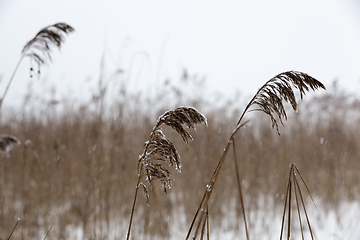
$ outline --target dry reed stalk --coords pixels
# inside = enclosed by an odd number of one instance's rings
[[[7,239],[8,240],[10,239],[12,235],[15,230],[15,229],[17,226],[20,220],[20,219],[19,217],[12,231]]]
[[[211,239],[210,238],[209,235],[210,237],[210,231],[209,216],[209,211],[207,206],[206,222],[207,224],[207,240]]]
[[[205,235],[205,228],[207,231],[207,239],[209,239],[209,217],[208,206],[205,211],[206,213],[206,217],[201,230],[201,235],[200,239],[203,240]]]
[[[39,68],[37,73],[40,73],[40,66],[48,61],[47,60],[51,61],[51,51],[53,47],[61,48],[61,44],[65,39],[65,35],[74,31],[74,29],[69,25],[65,23],[56,23],[56,24],[48,26],[39,31],[34,38],[29,41],[24,47],[20,58],[14,70],[2,97],[0,100],[0,109],[4,99],[6,95],[17,70],[20,64],[25,57],[28,57],[33,60],[37,63]],[[33,69],[31,66],[30,70],[32,73]]]
[[[47,232],[47,233],[43,240],[45,240],[47,237],[49,233],[53,227],[53,225],[52,225]]]
[[[247,240],[249,240],[249,236],[248,229],[247,221],[246,217],[244,204],[242,191],[241,188],[241,183],[240,178],[239,169],[237,161],[236,149],[235,144],[235,138],[232,138],[233,148],[234,161],[236,174],[238,189],[240,200],[243,216]]]
[[[295,194],[295,200],[298,217],[299,221],[299,225],[302,237],[304,240],[304,231],[301,218],[301,213],[300,204],[302,207],[303,211],[306,218],[307,225],[310,233],[311,239],[314,239],[312,230],[308,215],[306,209],[305,205],[301,191],[298,181],[297,177],[298,175],[306,188],[308,192],[310,197],[314,204],[316,206],[308,188],[297,167],[293,164],[291,164],[290,169],[287,187],[286,195],[285,199],[284,208],[281,227],[280,240],[282,239],[285,225],[286,211],[287,209],[287,239],[289,240],[291,235],[291,224],[292,192],[296,193]],[[291,190],[294,189],[294,191]],[[301,204],[300,202],[301,199]]]
[[[196,221],[198,220],[198,226],[200,226],[204,220],[204,211],[199,211],[208,206],[208,202],[213,191],[214,186],[218,178],[221,169],[231,145],[233,145],[233,140],[236,134],[246,123],[242,123],[245,114],[250,111],[262,111],[270,117],[273,129],[275,127],[279,135],[280,134],[278,120],[283,125],[283,119],[287,120],[287,115],[282,101],[288,102],[295,111],[298,107],[293,89],[294,88],[299,89],[301,100],[308,90],[316,90],[320,88],[325,89],[325,86],[320,82],[314,78],[304,73],[296,71],[287,71],[279,74],[272,78],[263,85],[253,97],[245,108],[239,119],[235,128],[232,133],[214,172],[209,184],[207,184],[205,192],[192,221],[186,239],[189,239],[191,232]],[[197,231],[196,229],[193,239],[197,238]],[[258,108],[251,108],[256,106]]]
[[[149,141],[145,143],[144,151],[139,157],[137,171],[138,169],[138,181],[136,187],[129,223],[129,227],[127,235],[127,240],[129,239],[130,235],[133,216],[139,187],[142,186],[148,201],[149,197],[147,187],[141,180],[144,176],[146,181],[151,187],[152,181],[158,179],[161,183],[164,189],[164,192],[167,193],[167,188],[170,188],[171,184],[170,171],[162,163],[166,163],[170,166],[175,165],[175,170],[180,173],[181,169],[180,156],[172,142],[168,140],[162,131],[161,125],[164,124],[175,130],[182,138],[185,143],[188,143],[193,140],[192,136],[190,134],[184,127],[195,129],[197,125],[202,124],[207,125],[207,121],[204,115],[194,108],[190,107],[179,107],[175,109],[168,111],[159,117],[150,135]]]

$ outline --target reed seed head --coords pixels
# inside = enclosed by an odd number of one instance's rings
[[[34,60],[40,65],[44,64],[47,59],[51,62],[51,51],[53,47],[61,48],[61,45],[65,39],[65,35],[75,31],[71,26],[65,23],[56,23],[56,24],[48,26],[39,31],[36,36],[27,43],[22,50],[22,54],[29,57]]]
[[[254,97],[252,103],[251,101],[249,106],[256,105],[260,108],[254,110],[262,111],[270,117],[272,122],[272,127],[276,127],[277,133],[279,134],[279,128],[277,118],[283,126],[283,119],[287,120],[287,115],[282,101],[288,102],[295,111],[298,107],[293,88],[299,89],[301,100],[307,91],[321,89],[319,88],[325,89],[325,86],[321,82],[310,76],[305,73],[300,72],[296,71],[287,71],[289,72],[284,72],[277,75],[271,79],[264,85],[262,86]]]
[[[185,130],[184,125],[190,128],[195,129],[197,125],[202,124],[207,125],[207,121],[206,117],[194,108],[190,107],[179,107],[173,110],[165,112],[162,116],[160,116],[154,128],[155,129],[159,128],[161,124],[165,124],[169,126],[179,133],[184,141],[188,143],[193,140],[189,132]]]
[[[16,144],[20,145],[21,143],[19,139],[14,136],[6,134],[2,134],[4,135],[0,135],[0,154],[3,155],[7,155],[5,156],[9,157],[9,155],[14,146],[14,144]]]
[[[189,128],[195,129],[197,125],[202,124],[207,125],[207,120],[204,115],[194,108],[190,107],[180,107],[166,112],[159,117],[150,135],[150,140],[145,143],[144,151],[142,155],[140,155],[138,164],[140,177],[142,176],[146,176],[146,180],[151,184],[153,180],[158,179],[164,187],[165,194],[171,185],[170,171],[163,165],[166,163],[170,166],[175,166],[175,170],[179,172],[181,171],[180,155],[178,153],[173,143],[166,138],[161,128],[162,123],[169,126],[179,133],[184,142],[188,143],[193,140],[192,136],[185,128],[185,126]]]

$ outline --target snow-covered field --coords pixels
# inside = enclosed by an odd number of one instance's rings
[[[312,204],[308,204],[307,209],[314,237],[314,239],[329,240],[360,240],[360,204],[357,202],[343,202],[332,209],[329,208],[325,209],[320,206],[315,206]],[[261,207],[257,210],[248,210],[247,214],[249,229],[249,238],[258,240],[279,239],[282,219],[283,207],[270,207],[270,202],[267,208]],[[231,206],[223,207],[226,212],[226,218],[220,223],[210,221],[210,239],[220,239],[225,240],[246,239],[245,229],[242,219],[238,219],[235,212],[230,210],[236,204],[235,200]],[[170,227],[169,237],[151,236],[142,234],[142,230],[143,222],[134,222],[134,227],[131,236],[135,239],[168,239],[172,240],[185,239],[189,225],[186,221],[183,213],[184,209],[180,206],[177,212],[174,212],[174,216],[169,217]],[[112,221],[109,234],[109,239],[126,239],[127,223],[127,218]],[[292,222],[293,227],[290,239],[302,239],[299,229],[299,220],[296,211],[293,211]],[[83,239],[84,234],[82,229],[68,226],[69,239],[78,240]],[[302,223],[304,230],[304,239],[311,239],[310,233],[306,225],[306,219]],[[286,239],[286,233],[284,233],[282,239]]]

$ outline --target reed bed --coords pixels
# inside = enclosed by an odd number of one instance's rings
[[[264,207],[274,209],[273,215],[282,216],[280,239],[286,235],[290,238],[296,228],[291,219],[295,211],[298,215],[299,223],[297,230],[304,237],[303,224],[307,225],[310,236],[314,240],[314,230],[311,226],[306,205],[316,199],[322,210],[335,209],[344,201],[359,201],[359,154],[360,102],[357,97],[348,95],[335,87],[329,92],[317,97],[313,97],[298,105],[293,89],[298,89],[300,99],[309,91],[324,87],[321,82],[301,72],[291,71],[279,74],[264,84],[246,106],[239,106],[239,101],[231,99],[220,104],[211,101],[204,95],[195,94],[193,98],[186,89],[165,86],[156,90],[158,95],[143,99],[141,94],[128,94],[125,84],[118,86],[118,97],[109,102],[106,97],[107,87],[101,75],[98,91],[88,103],[76,104],[68,98],[63,101],[55,101],[44,96],[33,97],[30,91],[26,97],[24,107],[14,113],[9,109],[2,109],[0,131],[0,239],[6,238],[38,239],[43,236],[58,239],[70,239],[80,235],[82,239],[117,239],[130,238],[167,239],[174,238],[174,232],[187,232],[182,225],[191,224],[186,240],[193,233],[194,238],[209,239],[211,229],[221,229],[227,219],[226,231],[242,231],[240,226],[245,226],[244,238],[260,238],[254,234],[256,218],[246,218],[245,212],[258,213]],[[41,65],[51,60],[51,48],[60,48],[65,36],[75,30],[63,22],[44,28],[24,46],[19,64],[26,56],[37,63],[39,75]],[[188,73],[183,76],[183,83],[195,82],[195,91],[203,86],[195,79],[190,79]],[[17,65],[0,100],[0,108],[17,70]],[[234,162],[224,161],[232,147]],[[310,198],[305,196],[299,182],[303,184]],[[209,125],[205,128],[193,129],[200,124]],[[287,108],[300,111],[288,114]],[[231,208],[233,204],[240,196],[240,203]],[[283,121],[288,119],[292,120],[284,127]],[[144,194],[137,194],[140,188],[144,190]],[[19,217],[14,226],[14,222],[14,216]],[[41,100],[32,104],[31,99]],[[283,206],[283,212],[276,211]],[[181,167],[186,170],[179,174]],[[180,164],[180,151],[183,159]],[[241,107],[245,110],[239,115]],[[186,105],[195,107],[177,107]],[[201,204],[195,208],[201,198]]]
[[[10,156],[2,156],[0,182],[1,186],[0,217],[1,237],[5,238],[18,216],[22,219],[13,236],[20,234],[31,239],[45,235],[50,226],[55,225],[49,236],[60,239],[66,238],[70,226],[82,228],[88,238],[107,239],[113,219],[123,218],[125,223],[130,215],[137,174],[136,163],[144,142],[148,139],[157,115],[174,106],[165,106],[152,116],[138,108],[126,108],[121,116],[100,117],[98,112],[92,111],[90,102],[88,108],[75,109],[64,104],[62,112],[53,115],[55,105],[43,105],[35,110],[42,115],[34,114],[8,113],[2,118],[1,132],[16,136],[23,144],[14,146]],[[246,209],[260,209],[259,200],[265,197],[272,199],[274,205],[280,206],[284,203],[282,197],[285,193],[290,163],[294,163],[299,169],[318,205],[332,210],[342,201],[357,201],[359,194],[359,136],[360,117],[353,113],[359,112],[359,100],[353,96],[345,97],[342,92],[330,90],[330,92],[302,102],[298,113],[290,113],[285,127],[280,127],[281,135],[272,130],[268,119],[257,113],[248,117],[253,121],[241,130],[237,139],[237,156]],[[194,140],[188,145],[171,129],[163,129],[166,136],[173,142],[181,156],[183,170],[181,174],[171,171],[172,178],[176,178],[166,196],[162,191],[162,186],[154,181],[149,199],[151,207],[147,207],[146,195],[140,194],[138,202],[139,212],[134,219],[136,225],[133,238],[139,230],[143,234],[167,237],[171,231],[170,216],[182,207],[186,223],[190,223],[204,189],[222,153],[226,138],[232,131],[231,127],[236,120],[235,113],[223,113],[224,105],[216,109],[206,112],[209,127],[202,127],[190,132]],[[228,205],[238,197],[233,161],[225,162],[217,184],[221,186],[214,190],[211,200],[211,220],[214,225],[227,217],[221,207]],[[335,108],[324,108],[323,105],[339,104],[342,100],[341,111]],[[117,102],[111,108],[124,108],[128,102]],[[234,109],[238,102],[227,103],[227,109]],[[140,102],[141,106],[150,106],[154,103]],[[237,208],[238,218],[242,220],[241,209]],[[200,102],[196,99],[199,110],[205,101]],[[117,238],[123,239],[124,233]],[[130,95],[126,101],[132,100]]]

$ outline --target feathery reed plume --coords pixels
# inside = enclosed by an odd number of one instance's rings
[[[60,49],[62,44],[65,39],[65,35],[70,33],[75,30],[69,25],[65,23],[56,23],[56,24],[48,26],[39,31],[34,38],[27,42],[22,51],[22,54],[18,63],[9,81],[2,98],[0,100],[0,108],[6,95],[11,83],[20,64],[24,57],[28,57],[38,63],[39,68],[37,73],[40,73],[40,66],[46,63],[47,60],[51,61],[52,60],[51,56],[51,52],[52,48],[56,47]],[[29,69],[32,73],[33,68]]]
[[[46,63],[47,58],[50,62],[52,59],[50,54],[53,47],[58,47],[60,50],[62,42],[65,40],[65,35],[70,33],[75,30],[69,25],[65,23],[56,23],[56,24],[48,26],[39,31],[36,36],[27,43],[22,50],[22,54],[29,57],[34,60],[40,65]]]
[[[320,88],[325,89],[325,86],[320,82],[314,78],[304,73],[295,71],[290,71],[279,74],[273,78],[268,81],[257,93],[251,101],[247,108],[256,105],[260,108],[250,110],[253,111],[261,111],[268,115],[272,122],[272,126],[275,127],[279,135],[279,126],[276,117],[277,117],[283,126],[283,119],[287,120],[287,115],[283,103],[283,101],[290,103],[293,109],[293,110],[297,110],[298,105],[297,104],[294,92],[291,87],[293,87],[299,90],[301,99],[302,99],[306,92],[310,90],[316,90]],[[240,123],[241,117],[238,123]]]
[[[20,145],[21,143],[19,139],[14,136],[6,134],[2,134],[4,135],[0,135],[0,154],[3,155],[7,155],[5,156],[9,157],[9,155],[14,146],[14,144],[16,144]]]
[[[247,122],[243,122],[243,118],[248,111],[261,111],[268,115],[272,122],[272,127],[275,127],[279,135],[280,134],[278,120],[283,124],[283,119],[287,120],[287,116],[283,102],[284,101],[290,103],[293,109],[297,110],[298,107],[293,89],[294,88],[299,89],[301,100],[307,91],[321,89],[319,88],[325,89],[325,86],[319,81],[305,73],[294,71],[288,71],[279,74],[267,81],[257,92],[245,108],[238,121],[233,131],[214,172],[209,184],[207,184],[206,189],[189,229],[186,239],[188,240],[193,229],[195,222],[200,226],[205,219],[205,212],[200,210],[207,208],[209,199],[213,191],[214,186],[231,145],[234,147],[234,139],[236,134]],[[197,235],[196,229],[193,238],[196,239]]]
[[[299,184],[297,177],[298,175],[306,188],[316,208],[316,206],[308,188],[297,167],[293,164],[291,164],[285,200],[284,206],[284,210],[282,220],[280,239],[281,240],[284,232],[286,210],[288,211],[287,224],[287,239],[290,239],[291,231],[291,216],[292,200],[291,202],[292,196],[292,189],[294,189],[296,204],[297,211],[298,215],[300,231],[301,231],[302,239],[304,239],[304,231],[302,222],[300,205],[301,205],[304,213],[311,237],[311,239],[314,239],[312,229],[309,220],[305,205]]]
[[[191,107],[179,107],[175,109],[168,111],[159,117],[150,135],[149,141],[146,142],[143,152],[139,157],[138,164],[138,179],[131,213],[129,227],[127,235],[127,240],[129,239],[130,235],[132,221],[139,187],[142,186],[148,200],[149,196],[147,187],[141,180],[144,176],[150,187],[153,180],[158,179],[161,183],[166,194],[168,188],[170,188],[171,184],[170,171],[162,163],[166,163],[170,166],[175,165],[175,170],[180,173],[181,169],[180,156],[172,142],[168,140],[162,131],[161,125],[165,124],[175,130],[182,138],[184,142],[188,143],[193,140],[192,136],[184,127],[195,129],[197,125],[202,124],[207,125],[207,118],[196,109]]]

